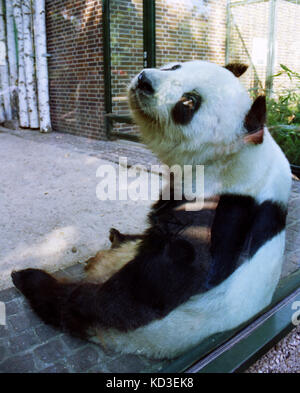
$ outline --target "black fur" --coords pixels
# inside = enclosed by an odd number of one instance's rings
[[[217,208],[214,222],[212,226],[211,240],[211,260],[208,283],[208,287],[212,287],[222,282],[226,278],[247,259],[252,257],[263,244],[282,231],[285,227],[287,211],[285,207],[275,202],[270,201],[266,201],[258,205],[252,197],[235,195],[223,195]]]
[[[202,99],[201,98],[198,93],[193,92],[189,92],[191,93],[185,93],[181,99],[176,104],[172,110],[172,117],[175,124],[184,125],[185,125],[189,124],[193,117],[195,113],[200,107]],[[184,100],[189,100],[192,102],[191,105],[184,105]]]
[[[115,248],[119,247],[122,243],[129,241],[133,241],[140,240],[144,238],[144,235],[138,234],[124,234],[120,233],[117,229],[113,228],[110,229],[109,239],[111,242],[112,243],[111,248]]]
[[[169,68],[166,68],[160,70],[162,71],[174,71],[183,67],[179,64],[177,64]]]
[[[225,68],[232,72],[236,77],[240,77],[242,75],[247,71],[248,67],[249,66],[241,63],[230,63],[225,66]]]
[[[138,83],[137,87],[144,92],[148,94],[153,94],[154,92],[154,90],[152,84],[150,80],[146,75],[146,72],[144,71],[140,73],[138,77]]]
[[[284,228],[285,224],[286,210],[275,202],[267,201],[259,205],[250,196],[230,195],[222,195],[216,209],[208,208],[198,211],[177,210],[185,201],[172,200],[168,201],[160,200],[154,205],[149,217],[150,227],[143,236],[137,256],[106,282],[102,285],[89,283],[67,283],[59,282],[43,271],[30,269],[12,273],[12,278],[15,285],[29,300],[33,308],[44,321],[77,335],[84,336],[94,327],[113,328],[123,331],[137,328],[166,315],[173,309],[187,300],[193,295],[204,292],[226,279],[248,257],[252,257],[260,247]]]
[[[253,132],[258,130],[262,128],[264,125],[266,121],[266,97],[264,96],[258,96],[253,103],[250,109],[245,118],[244,125],[248,132]]]

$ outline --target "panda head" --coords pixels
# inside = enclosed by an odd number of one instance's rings
[[[145,142],[157,153],[164,149],[172,149],[180,146],[189,151],[202,149],[204,145],[223,146],[232,145],[245,131],[245,119],[251,107],[251,101],[245,89],[237,78],[246,71],[247,66],[239,64],[232,64],[224,67],[205,61],[190,61],[183,63],[173,63],[158,69],[146,69],[134,77],[129,87],[129,101],[132,114],[136,122],[140,127]]]

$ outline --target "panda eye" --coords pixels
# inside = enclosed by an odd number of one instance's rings
[[[182,102],[182,104],[186,106],[195,111],[198,110],[201,104],[202,100],[201,96],[195,91],[191,91],[193,92],[188,92],[183,95],[180,101]]]
[[[194,115],[201,106],[202,98],[197,92],[193,91],[191,92],[184,93],[180,100],[175,105],[172,110],[172,114],[173,120],[175,124],[186,125],[192,120]]]
[[[182,67],[180,64],[178,64],[171,67],[172,68],[162,69],[162,71],[174,71]]]

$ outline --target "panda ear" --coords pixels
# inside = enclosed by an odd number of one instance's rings
[[[230,63],[226,65],[225,68],[232,72],[236,77],[240,77],[241,75],[245,73],[249,66],[241,63]]]
[[[253,103],[250,109],[245,118],[244,122],[244,126],[248,132],[244,137],[244,140],[246,143],[259,144],[263,142],[264,132],[264,125],[266,121],[266,96],[258,96]]]

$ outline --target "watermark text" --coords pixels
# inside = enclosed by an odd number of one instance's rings
[[[297,301],[293,302],[291,307],[293,311],[294,310],[298,310],[294,312],[292,316],[292,322],[294,326],[296,326],[300,325],[300,301]]]
[[[96,177],[101,178],[96,188],[96,194],[98,199],[103,201],[107,200],[116,201],[114,200],[148,201],[146,200],[156,201],[161,194],[161,200],[179,200],[192,201],[196,203],[187,204],[186,210],[198,210],[202,208],[204,203],[204,165],[185,165],[182,167],[179,165],[174,165],[170,167],[166,165],[151,165],[150,171],[143,165],[136,165],[128,168],[126,157],[120,157],[118,166],[108,164],[99,166],[96,173]]]
[[[0,325],[6,325],[6,309],[5,304],[4,302],[0,302]]]

